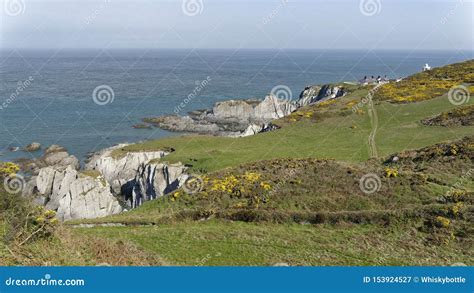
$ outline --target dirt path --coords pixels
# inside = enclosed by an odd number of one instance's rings
[[[378,118],[376,110],[374,106],[373,99],[373,93],[377,91],[377,89],[383,84],[378,84],[369,92],[368,97],[368,113],[370,118],[371,126],[372,129],[369,135],[368,139],[369,153],[369,157],[372,158],[378,158],[378,154],[376,145],[375,140],[376,133],[378,128]]]

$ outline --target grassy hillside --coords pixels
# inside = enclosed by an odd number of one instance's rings
[[[174,192],[171,196],[145,203],[141,208],[106,218],[87,220],[91,223],[114,222],[137,224],[159,224],[171,218],[206,218],[214,216],[231,220],[267,220],[279,222],[307,221],[317,223],[336,220],[338,215],[343,216],[347,213],[361,219],[384,221],[383,216],[401,210],[408,212],[417,211],[424,207],[436,209],[441,197],[471,168],[474,155],[474,139],[470,137],[448,144],[439,144],[416,151],[402,152],[398,154],[399,162],[382,164],[378,161],[372,161],[361,164],[315,159],[277,159],[246,164],[201,176],[200,192],[188,194],[181,190]],[[360,187],[360,179],[369,172],[380,178],[379,191],[368,196]],[[468,179],[464,184],[467,189],[473,187]]]
[[[453,143],[435,145],[415,151],[405,151],[397,154],[398,162],[369,161],[363,164],[344,163],[330,160],[302,159],[282,159],[246,164],[204,176],[202,191],[189,195],[180,190],[167,197],[146,203],[141,207],[126,213],[104,218],[78,222],[99,224],[122,223],[122,227],[75,228],[77,233],[92,236],[103,236],[131,241],[147,251],[158,255],[169,263],[180,265],[269,265],[280,262],[296,265],[447,265],[458,262],[473,264],[473,248],[474,182],[467,174],[472,169],[474,157],[474,139],[470,137]],[[379,191],[369,194],[360,189],[360,179],[367,173],[374,174],[380,178]]]
[[[472,242],[469,247],[463,243],[453,242],[442,245],[426,244],[427,233],[421,232],[410,222],[403,225],[386,227],[377,225],[337,224],[330,225],[326,224],[313,225],[233,222],[225,222],[214,220],[208,221],[186,221],[157,226],[131,227],[113,227],[83,228],[78,231],[81,235],[98,235],[112,239],[128,239],[139,245],[146,251],[150,251],[166,259],[168,263],[175,265],[207,266],[212,265],[272,265],[283,262],[293,265],[449,265],[459,262],[473,266]]]
[[[210,172],[248,162],[278,158],[303,158],[307,157],[324,158],[356,162],[363,162],[369,158],[367,138],[371,130],[370,118],[367,114],[367,104],[362,104],[357,114],[351,110],[369,91],[363,90],[346,96],[327,104],[305,108],[277,122],[282,128],[276,131],[238,139],[222,137],[200,136],[188,136],[172,137],[129,146],[115,152],[116,157],[130,151],[154,150],[172,147],[175,151],[163,159],[172,162],[181,162],[192,165],[195,172]],[[406,149],[421,147],[443,141],[456,139],[474,132],[474,127],[454,127],[447,130],[424,125],[419,121],[456,107],[450,103],[446,95],[426,101],[407,104],[395,104],[383,101],[375,105],[379,118],[379,128],[375,139],[381,157]],[[472,98],[469,103],[474,104]]]

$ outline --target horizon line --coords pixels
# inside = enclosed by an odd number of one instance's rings
[[[458,48],[454,49],[444,48],[371,48],[302,48],[263,48],[259,47],[251,48],[241,48],[221,47],[223,48],[216,47],[194,48],[187,48],[165,47],[160,48],[148,47],[110,47],[106,48],[94,47],[66,47],[62,48],[50,47],[39,47],[35,48],[29,47],[0,47],[0,50],[298,50],[303,51],[318,50],[331,51],[329,50],[350,51],[422,51],[469,51],[474,52],[474,48]]]

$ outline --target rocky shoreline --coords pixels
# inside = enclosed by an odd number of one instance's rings
[[[301,93],[297,101],[293,101],[286,99],[282,99],[274,95],[268,95],[262,100],[229,100],[217,103],[210,109],[199,110],[188,112],[187,116],[172,115],[168,115],[152,118],[145,118],[144,122],[168,131],[193,133],[222,136],[241,137],[252,135],[273,130],[277,128],[272,121],[289,115],[298,109],[305,106],[322,102],[327,100],[344,96],[346,93],[343,87],[331,85],[325,85],[321,86],[308,86]]]
[[[20,167],[29,177],[22,192],[23,196],[31,198],[34,203],[56,211],[59,220],[88,219],[117,214],[138,207],[147,201],[156,199],[181,187],[190,176],[187,172],[187,167],[181,163],[169,164],[159,161],[173,150],[162,151],[130,152],[121,157],[113,157],[114,150],[122,148],[127,144],[121,144],[100,151],[91,155],[82,169],[76,157],[69,154],[64,147],[53,145],[45,149],[41,157],[30,160],[19,160]],[[324,86],[310,86],[305,88],[296,102],[286,100],[270,95],[261,101],[253,100],[232,100],[216,103],[213,109],[189,112],[187,116],[170,115],[154,118],[145,119],[146,122],[161,128],[173,131],[242,137],[276,129],[271,121],[287,116],[302,107],[342,96],[346,93],[342,87],[326,85]]]

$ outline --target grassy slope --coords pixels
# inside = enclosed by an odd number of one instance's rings
[[[14,243],[6,243],[0,240],[0,266],[12,266],[16,265],[27,266],[84,266],[107,265],[126,265],[137,266],[160,265],[166,264],[163,260],[158,258],[155,254],[149,253],[131,242],[126,240],[109,240],[99,236],[79,234],[75,233],[64,227],[60,227],[53,236],[45,239],[38,239],[20,246]],[[4,236],[4,225],[0,223],[0,238]]]
[[[280,122],[284,127],[276,131],[238,139],[221,137],[197,136],[190,136],[172,137],[130,146],[116,152],[115,155],[119,156],[128,151],[154,150],[172,146],[176,151],[163,159],[172,162],[182,162],[193,165],[195,171],[211,172],[243,163],[274,158],[301,158],[305,157],[332,158],[339,160],[361,162],[368,159],[368,151],[367,138],[370,132],[370,121],[367,114],[362,115],[352,114],[351,109],[331,114],[321,121],[318,120],[319,110],[316,106],[308,110],[314,113],[314,119],[304,119],[294,122],[290,122],[284,119]],[[380,156],[386,156],[401,150],[426,146],[437,142],[455,139],[474,132],[474,127],[440,128],[421,125],[420,120],[440,113],[455,108],[445,96],[427,101],[409,104],[393,104],[386,102],[379,102],[376,106],[379,118],[379,129],[376,137],[376,141]],[[344,109],[345,105],[352,100],[365,97],[364,93],[360,91],[355,95],[344,97],[334,105],[327,106],[331,108]],[[472,98],[470,104],[474,103]]]
[[[166,260],[167,263],[179,265],[270,265],[279,261],[297,265],[445,265],[459,262],[472,264],[473,250],[472,226],[474,183],[470,178],[460,181],[464,173],[471,168],[474,155],[473,138],[450,144],[442,144],[417,151],[401,153],[399,162],[390,166],[399,170],[399,176],[390,178],[384,177],[384,166],[377,162],[362,164],[352,164],[321,160],[294,160],[286,159],[257,162],[211,174],[202,192],[189,196],[183,195],[173,200],[169,196],[145,203],[142,207],[123,214],[86,221],[90,223],[104,223],[115,222],[131,224],[125,227],[106,227],[82,228],[75,230],[85,235],[103,236],[131,241]],[[261,174],[261,181],[268,182],[273,188],[271,192],[263,194],[270,201],[242,208],[235,208],[235,204],[250,199],[256,194],[261,195],[263,191],[254,188],[245,182],[237,186],[242,192],[237,196],[213,190],[214,180],[236,175],[241,182],[246,171]],[[361,192],[357,180],[367,172],[374,172],[381,177],[381,191],[368,195]],[[461,199],[444,201],[439,199],[457,182],[462,184],[463,190]],[[439,216],[449,221],[448,227],[437,227],[433,226]],[[284,176],[289,170],[296,170],[297,176]],[[133,226],[142,224],[155,224],[144,226]],[[454,212],[456,206],[461,207],[458,211]]]
[[[212,220],[203,222],[184,222],[154,227],[122,227],[83,229],[77,231],[87,235],[99,235],[116,239],[128,239],[147,250],[152,251],[162,256],[170,263],[176,265],[270,265],[280,262],[284,262],[294,265],[447,265],[457,262],[462,262],[473,265],[473,252],[455,242],[442,246],[429,246],[425,244],[424,234],[411,225],[404,225],[388,227],[372,225],[314,225],[225,222]]]

